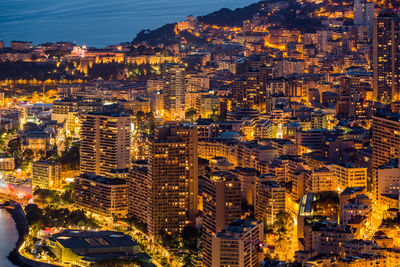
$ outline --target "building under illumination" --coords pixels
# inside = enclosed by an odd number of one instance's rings
[[[154,140],[150,141],[149,148],[148,170],[149,188],[148,218],[147,223],[149,235],[153,237],[158,235],[163,232],[168,234],[175,235],[179,234],[182,230],[197,213],[198,181],[198,161],[197,142],[198,140],[196,127],[191,125],[169,125],[157,128]]]
[[[367,26],[371,26],[374,18],[374,2],[368,2],[365,0],[356,0],[354,3],[354,24],[356,25]]]
[[[205,178],[205,182],[203,186],[203,214],[202,253],[203,266],[212,266],[212,238],[216,236],[217,233],[224,229],[228,225],[241,217],[241,182],[234,174],[227,172],[216,172]]]
[[[164,76],[165,81],[164,92],[164,110],[169,120],[175,120],[179,121],[185,119],[185,94],[186,90],[185,79],[185,69],[183,65],[179,64],[167,64],[165,69]]]
[[[10,171],[15,169],[15,158],[10,155],[4,154],[0,154],[0,170],[6,171]]]
[[[274,181],[257,181],[255,203],[254,207],[255,211],[255,217],[259,220],[265,221],[269,225],[274,223],[277,214],[282,211],[285,211],[285,186]]]
[[[118,114],[102,112],[83,114],[81,120],[80,164],[81,173],[90,172],[100,175],[104,175],[108,172],[114,169],[123,169],[129,167],[130,153],[130,116],[123,114]]]
[[[88,211],[107,216],[126,216],[128,211],[128,188],[126,180],[117,178],[109,178],[97,175],[93,173],[86,173],[76,177],[75,176],[74,189],[74,204]]]
[[[381,200],[383,194],[395,195],[399,195],[400,181],[400,165],[398,159],[390,160],[388,164],[380,166],[376,171],[377,181],[377,187],[378,199]]]
[[[48,244],[51,250],[60,262],[67,264],[71,264],[79,266],[89,266],[93,264],[97,261],[119,258],[128,258],[140,252],[139,245],[129,236],[121,232],[109,231],[85,231],[70,229],[72,230],[65,230],[59,233],[53,235],[48,239]]]
[[[373,148],[372,153],[372,163],[374,188],[377,190],[377,186],[376,171],[379,167],[388,163],[392,159],[399,157],[400,135],[400,115],[394,113],[382,111],[378,111],[373,117],[372,128],[372,144]]]
[[[149,194],[150,180],[148,174],[148,162],[143,160],[134,161],[128,177],[129,205],[129,216],[133,217],[143,224],[147,224],[149,206],[148,208],[149,200],[148,198]]]
[[[348,162],[349,163],[337,164],[333,164],[329,166],[335,176],[337,180],[337,186],[341,192],[348,187],[367,187],[367,167],[362,167],[356,166]]]
[[[399,36],[400,32],[400,17],[392,10],[383,10],[373,22],[373,77],[374,99],[376,101],[387,103],[400,100],[400,40]]]
[[[61,173],[61,164],[56,162],[40,160],[32,163],[32,184],[33,188],[50,189],[55,189],[59,188],[62,184]]]
[[[260,266],[262,258],[262,250],[263,246],[262,243],[264,239],[264,227],[262,221],[255,221],[237,220],[221,231],[212,239],[212,267],[225,266],[230,266],[247,267]]]

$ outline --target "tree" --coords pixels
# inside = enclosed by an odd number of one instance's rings
[[[197,228],[192,225],[186,225],[183,229],[181,235],[184,247],[195,250],[197,247],[197,240],[199,236],[199,234],[197,230]]]
[[[61,209],[54,208],[50,206],[48,206],[44,209],[43,224],[46,226],[51,227],[55,226],[62,227],[67,227],[68,225],[68,218],[70,214],[70,211],[66,208],[59,208]]]
[[[114,258],[116,259],[107,259],[98,261],[93,264],[94,267],[117,267],[140,266],[140,261],[139,261],[135,259],[120,259]]]
[[[74,75],[69,72],[70,68],[70,63],[64,62],[57,66],[57,62],[37,62],[17,61],[15,62],[5,61],[0,63],[0,80],[13,79],[11,80],[26,79],[36,79],[40,81],[44,81],[48,79],[59,79],[62,77],[66,79],[84,78],[81,72],[75,71]]]
[[[166,232],[163,230],[162,229],[159,233],[159,236],[160,234],[162,244],[166,246],[166,247],[173,248],[178,248],[179,246],[179,241],[171,235]]]
[[[145,114],[145,119],[149,121],[154,121],[155,117],[154,119],[154,113],[153,112],[149,112]]]
[[[190,254],[185,254],[183,257],[182,262],[183,260],[184,266],[188,266],[189,267],[194,266],[192,262],[192,256],[195,256]]]
[[[72,225],[76,225],[80,222],[78,221],[84,221],[86,220],[86,216],[83,210],[79,209],[81,210],[76,210],[72,211],[69,217],[69,221]]]
[[[74,170],[79,168],[80,148],[79,144],[75,143],[73,143],[70,147],[70,148],[65,151],[63,151],[59,160],[63,165],[64,166],[62,167],[67,166],[67,168],[72,169]]]
[[[10,140],[8,144],[8,150],[11,154],[15,154],[16,152],[20,152],[21,150],[21,140],[19,138],[15,138],[15,139]]]
[[[43,218],[43,211],[35,204],[28,204],[25,208],[26,218],[27,220],[29,225],[35,224],[36,223],[40,223]]]
[[[168,266],[168,259],[166,257],[162,257],[161,261],[161,265],[164,266]]]
[[[64,142],[65,144],[66,150],[69,150],[71,148],[72,142],[72,137],[68,136],[69,137],[66,137]]]
[[[172,24],[167,24],[157,29],[151,31],[149,30],[143,30],[139,32],[133,41],[134,44],[138,44],[144,41],[152,45],[160,43],[166,43],[171,42],[171,37],[175,37],[174,31],[176,23],[170,23]]]
[[[64,186],[63,189],[64,191],[61,196],[61,200],[66,204],[73,204],[73,189],[74,191],[73,184],[71,183],[69,184]]]
[[[292,217],[289,212],[281,211],[276,215],[276,219],[273,225],[274,233],[278,234],[278,238],[276,242],[276,246],[279,251],[289,251],[292,241],[292,235],[294,228],[294,222]],[[287,254],[285,254],[286,256],[287,258]]]
[[[145,233],[147,233],[147,224],[140,221],[138,219],[135,215],[130,215],[127,219],[127,223],[131,226],[129,227],[134,227]]]
[[[260,12],[260,8],[261,2],[260,3],[256,3],[242,8],[238,8],[234,10],[231,10],[227,8],[224,8],[204,16],[197,17],[197,20],[206,24],[209,24],[223,26],[240,26],[244,20],[251,19],[255,13]]]
[[[293,219],[290,214],[290,213],[284,211],[280,211],[276,216],[276,218],[274,224],[274,231],[282,238],[284,238],[289,232],[290,234],[294,224]]]
[[[57,145],[56,147],[55,145],[51,150],[46,151],[45,158],[48,159],[57,157],[58,153]]]
[[[91,79],[96,79],[101,78],[105,80],[109,80],[114,79],[118,77],[119,73],[123,72],[123,71],[125,67],[123,63],[120,63],[112,62],[110,63],[105,63],[93,64],[90,69],[89,67],[88,73],[88,77]]]
[[[36,188],[33,193],[33,194],[36,198],[37,201],[41,203],[46,204],[50,203],[55,204],[60,202],[60,196],[58,192],[54,190],[45,189],[41,188]]]
[[[196,117],[197,113],[195,109],[192,109],[188,110],[185,114],[185,118],[190,121],[194,121]]]
[[[44,159],[46,155],[46,152],[42,150],[38,151],[38,156],[42,159]]]
[[[30,149],[26,149],[22,154],[23,159],[25,162],[29,162],[33,160],[34,156],[34,152]]]
[[[142,111],[137,111],[136,116],[136,120],[137,122],[141,122],[143,121],[145,117],[145,113]]]
[[[322,192],[318,192],[315,196],[316,200],[314,201],[312,205],[314,210],[316,214],[328,216],[326,215],[334,215],[338,214],[339,208],[339,203],[340,201],[338,193],[334,191],[324,191]]]

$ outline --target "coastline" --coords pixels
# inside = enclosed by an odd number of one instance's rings
[[[17,203],[9,201],[10,204],[7,206],[3,204],[0,208],[4,209],[6,211],[10,214],[14,221],[18,236],[14,249],[10,252],[7,258],[15,265],[24,267],[27,266],[32,266],[27,264],[21,260],[21,256],[18,251],[24,242],[25,237],[29,232],[29,227],[25,217],[24,212],[21,206]]]
[[[7,258],[12,263],[17,266],[24,267],[51,267],[58,266],[51,264],[37,261],[27,258],[20,254],[20,250],[23,245],[25,241],[25,237],[29,234],[29,226],[25,216],[24,210],[20,204],[14,201],[10,200],[5,202],[4,204],[0,204],[0,208],[6,210],[11,216],[13,218],[18,235],[18,238],[16,242],[15,247],[9,254]]]

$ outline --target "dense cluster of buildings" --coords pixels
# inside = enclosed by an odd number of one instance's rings
[[[304,266],[397,266],[400,261],[400,200],[399,196],[400,178],[400,16],[395,3],[379,3],[357,0],[333,7],[326,3],[271,1],[262,4],[259,11],[239,27],[211,25],[191,17],[175,25],[173,40],[179,39],[179,43],[164,45],[168,55],[131,55],[132,43],[99,50],[64,43],[34,47],[30,42],[12,42],[10,48],[0,48],[0,60],[32,60],[32,53],[40,55],[45,49],[64,50],[64,59],[75,63],[76,67],[84,72],[93,65],[111,62],[156,66],[159,73],[134,82],[123,79],[99,80],[59,85],[56,99],[51,104],[19,105],[8,110],[4,117],[8,123],[20,125],[17,135],[22,151],[32,151],[32,183],[34,188],[57,190],[72,182],[74,205],[92,213],[115,218],[128,218],[141,225],[149,240],[182,240],[184,230],[192,229],[200,242],[190,252],[194,266],[278,266],[289,266],[295,262]],[[130,256],[138,252],[135,242],[120,233],[101,232],[97,233],[63,232],[53,236],[50,240],[56,255],[61,261],[76,264],[82,261],[96,261],[97,253],[113,253]],[[63,154],[79,143],[79,167],[45,154],[53,151]],[[15,168],[14,158],[6,155],[0,158],[0,169],[7,171]],[[126,244],[118,249],[111,245],[91,253],[100,238],[111,244]],[[137,46],[155,49],[149,43],[143,42]]]

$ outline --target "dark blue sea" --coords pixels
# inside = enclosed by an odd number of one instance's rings
[[[141,29],[154,29],[167,23],[184,20],[187,15],[204,15],[225,7],[232,9],[245,6],[257,0],[0,0],[0,39],[8,45],[11,40],[32,41],[36,44],[46,42],[71,41],[81,45],[85,44],[89,46],[104,47],[108,45],[132,40]]]
[[[0,267],[10,267],[14,266],[7,258],[8,254],[14,249],[18,236],[15,224],[10,214],[9,214],[4,210],[0,208]]]

